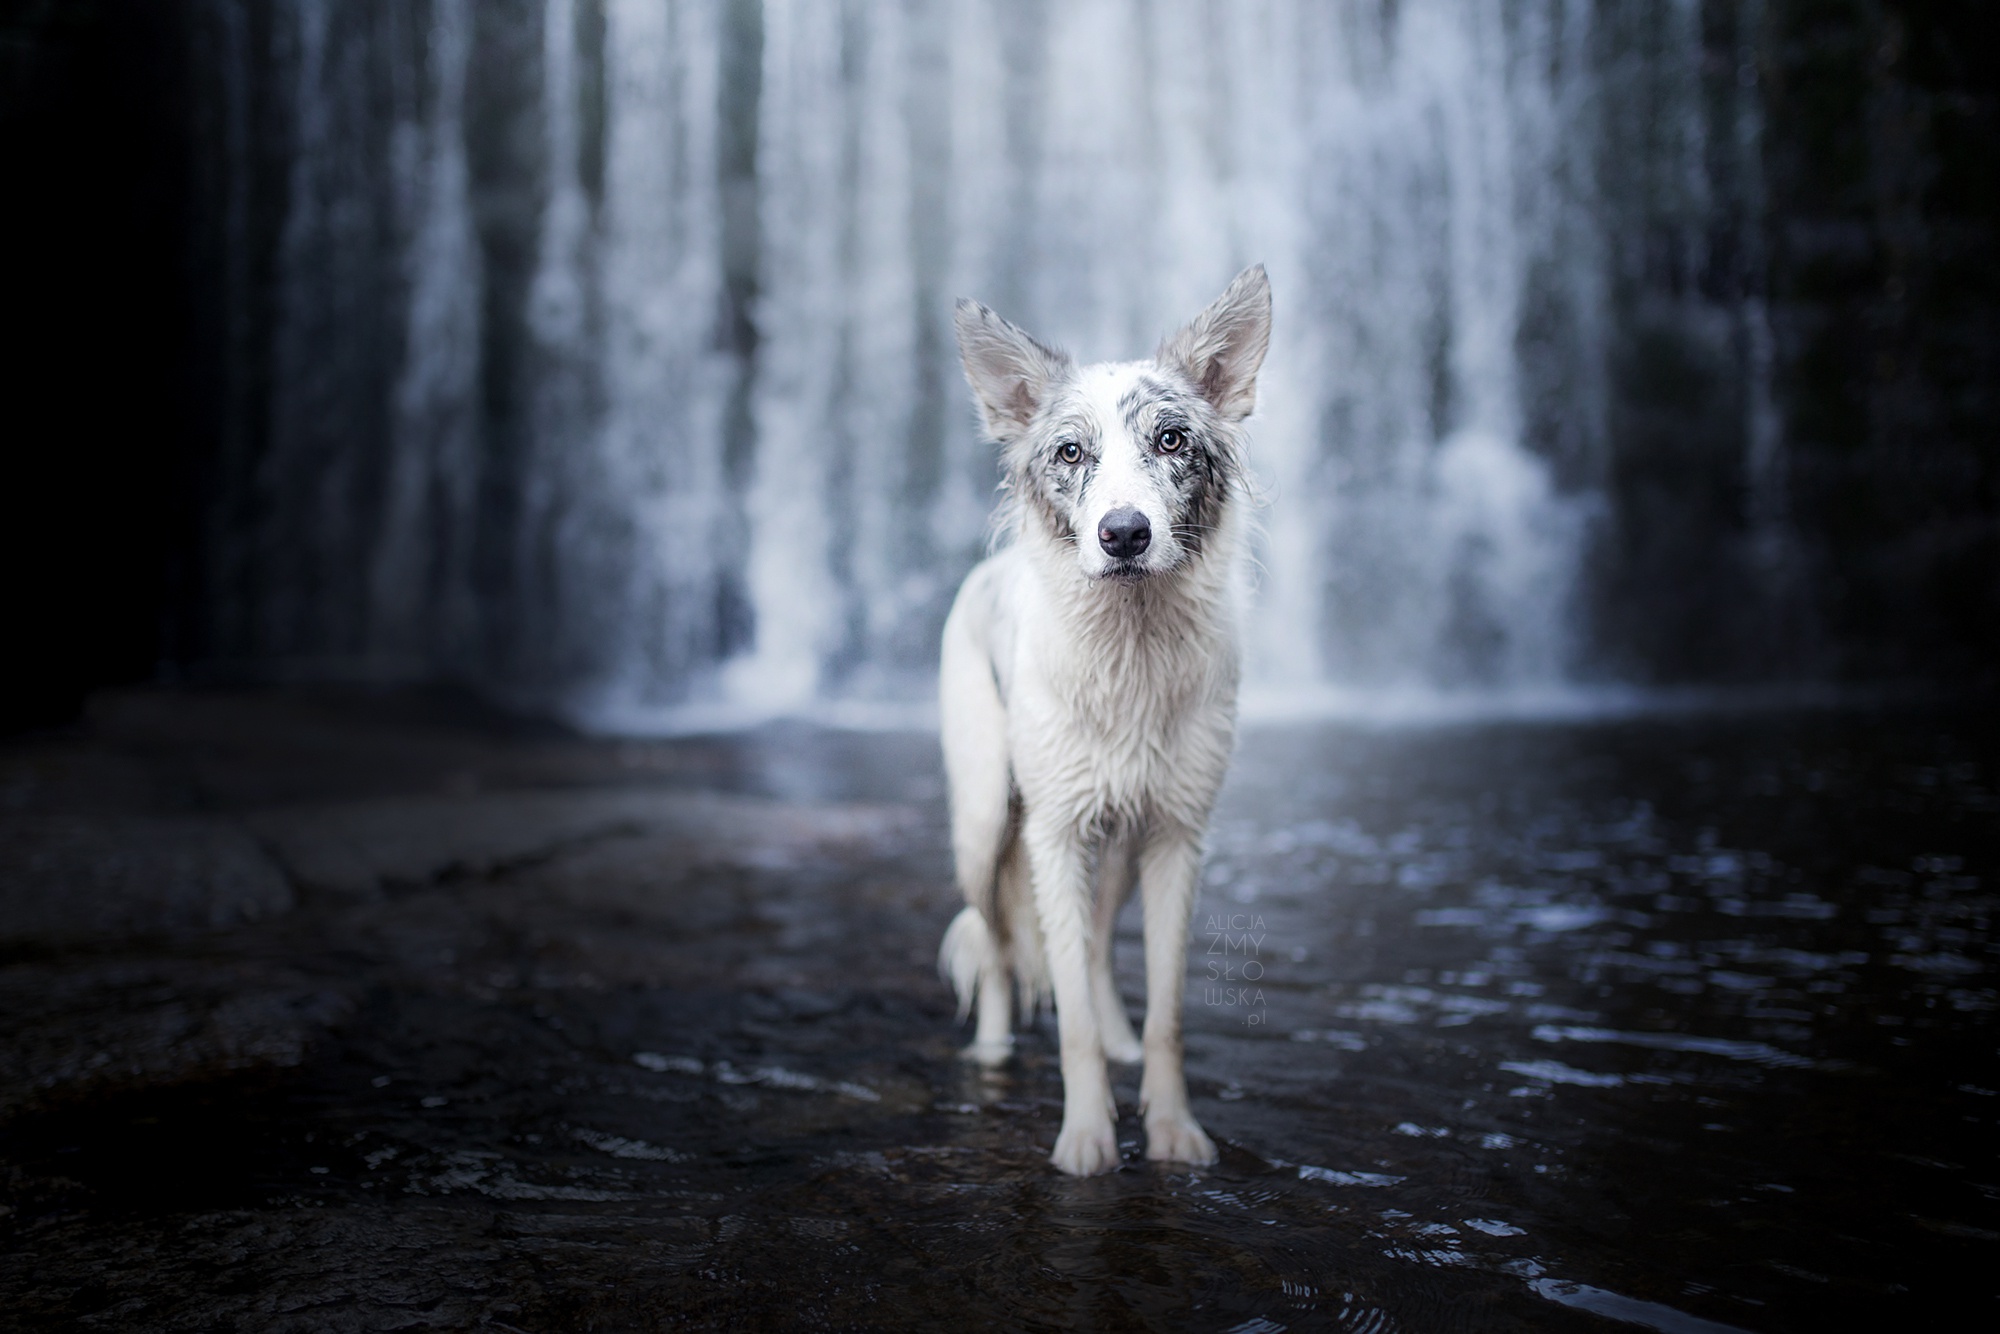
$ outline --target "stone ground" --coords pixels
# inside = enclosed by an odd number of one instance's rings
[[[1944,1312],[1994,1311],[2000,1235],[1993,884],[2000,871],[1993,715],[1942,708],[1394,730],[1304,726],[1250,734],[1218,817],[1189,979],[1191,1090],[1224,1159],[1201,1173],[1143,1163],[1132,1074],[1120,1075],[1126,1168],[1082,1183],[1047,1168],[1061,1097],[1046,1025],[997,1076],[968,1068],[932,953],[952,909],[935,738],[773,727],[731,736],[652,741],[587,740],[440,692],[139,690],[100,697],[82,725],[0,748],[0,1294],[21,1327],[64,1329],[1188,1328],[1809,1330],[1857,1319],[1927,1328]],[[1117,945],[1126,995],[1141,991],[1135,912]]]

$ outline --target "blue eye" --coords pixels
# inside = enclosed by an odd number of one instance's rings
[[[1083,455],[1080,445],[1073,441],[1062,443],[1058,450],[1058,456],[1065,464],[1077,464]]]
[[[1156,448],[1162,453],[1170,454],[1178,451],[1185,442],[1185,433],[1177,428],[1170,427],[1160,431],[1156,438]]]

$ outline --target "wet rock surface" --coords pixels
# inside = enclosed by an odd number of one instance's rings
[[[445,695],[139,693],[100,699],[85,727],[0,749],[0,1291],[23,1327],[187,1329],[986,1328],[1806,1330],[1866,1321],[1899,1328],[1994,1306],[2000,1245],[1994,888],[2000,869],[2000,727],[1989,713],[1932,709],[1391,730],[1303,725],[1249,733],[1217,821],[1189,966],[1189,1069],[1196,1110],[1224,1153],[1212,1171],[1165,1170],[1143,1162],[1134,1071],[1117,1075],[1126,1167],[1088,1182],[1060,1178],[1044,1162],[1061,1114],[1051,1025],[1024,1036],[1017,1061],[993,1076],[966,1065],[932,952],[953,908],[934,738],[773,728],[726,738],[598,742],[496,718]],[[1121,981],[1136,1010],[1142,971],[1135,910],[1117,944]]]

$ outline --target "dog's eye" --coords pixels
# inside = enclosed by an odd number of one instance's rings
[[[1156,439],[1156,447],[1160,452],[1170,454],[1179,450],[1185,442],[1185,433],[1178,429],[1169,427],[1160,431]]]
[[[1083,455],[1080,445],[1072,440],[1061,444],[1058,450],[1058,456],[1065,464],[1077,464]]]

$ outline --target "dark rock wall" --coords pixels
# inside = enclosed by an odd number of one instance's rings
[[[205,338],[192,335],[187,223],[189,143],[183,35],[176,8],[101,0],[11,0],[0,8],[0,173],[8,198],[0,213],[0,261],[5,267],[0,385],[6,424],[0,436],[0,729],[66,718],[93,685],[148,676],[159,660],[182,652],[169,611],[194,596],[186,581],[196,541],[193,465],[207,450],[204,397],[190,377]]]
[[[1820,3],[1774,4],[1762,46],[1767,82],[1771,271],[1795,525],[1811,557],[1813,603],[1825,629],[1830,670],[1854,677],[1972,675],[1991,680],[2000,644],[2000,401],[2000,12],[1976,2]]]
[[[1599,642],[1613,670],[1642,680],[1801,676],[1992,680],[2000,597],[2000,324],[2000,19],[1990,7],[1959,3],[1771,3],[1705,5],[1709,123],[1743,132],[1712,135],[1707,148],[1715,194],[1692,255],[1645,205],[1644,183],[1609,163],[1612,202],[1635,215],[1623,229],[1637,252],[1623,264],[1610,496],[1617,517],[1596,585]],[[1760,450],[1746,367],[1769,358],[1774,448]],[[1707,337],[1672,309],[1691,292],[1737,314]]]

